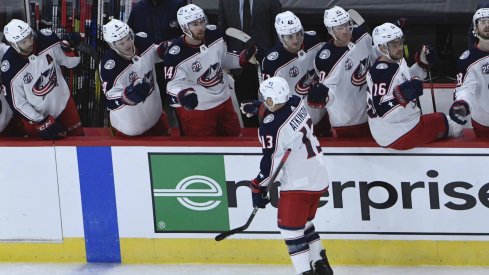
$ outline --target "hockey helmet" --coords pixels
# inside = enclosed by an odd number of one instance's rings
[[[385,23],[379,26],[378,26],[373,30],[372,35],[373,40],[375,47],[379,48],[379,45],[383,45],[383,46],[387,47],[387,43],[392,41],[403,37],[403,33],[401,29],[397,26],[391,23]]]
[[[103,26],[103,36],[104,40],[110,44],[120,40],[125,37],[129,34],[133,32],[132,31],[129,26],[125,23],[117,19],[113,19]]]
[[[32,30],[30,26],[25,22],[21,20],[16,19],[12,19],[4,28],[4,32],[6,40],[11,43],[15,43],[20,41],[32,33]]]
[[[303,31],[303,27],[299,18],[293,13],[289,11],[285,11],[276,15],[275,22],[275,27],[276,31],[279,36],[286,35],[290,35],[298,32]]]
[[[260,85],[259,90],[264,100],[266,106],[269,110],[273,108],[276,104],[286,103],[291,96],[288,83],[284,78],[278,76],[274,76],[263,81]],[[272,106],[266,105],[266,99],[271,98],[273,102]]]
[[[477,24],[479,19],[485,18],[489,18],[489,8],[480,8],[482,9],[478,9],[473,16],[473,19],[474,29],[476,25]]]
[[[183,32],[191,37],[192,37],[192,34],[189,29],[188,26],[189,23],[199,19],[204,19],[206,24],[208,23],[207,18],[204,12],[201,8],[194,4],[189,4],[187,5],[182,7],[178,10],[177,15],[177,20]]]
[[[324,25],[328,28],[341,25],[350,22],[350,17],[348,13],[342,8],[338,6],[334,6],[333,8],[325,10],[324,15]]]

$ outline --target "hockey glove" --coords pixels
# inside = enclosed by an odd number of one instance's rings
[[[239,56],[239,65],[242,67],[244,67],[251,64],[257,64],[257,62],[255,56],[257,52],[257,47],[255,46],[251,46],[246,49],[242,50]]]
[[[164,59],[166,53],[168,49],[168,47],[171,43],[171,41],[162,41],[157,48],[157,53],[160,59]]]
[[[35,127],[38,132],[43,139],[52,140],[57,140],[62,138],[66,136],[66,132],[61,124],[55,120],[55,118],[50,115],[48,115],[48,116],[39,122],[34,124]]]
[[[259,114],[260,113],[264,111],[264,106],[262,102],[258,100],[250,100],[252,101],[247,101],[240,104],[240,108],[241,112],[249,118]]]
[[[190,88],[186,89],[185,89],[180,92],[179,92],[177,97],[180,104],[181,105],[187,110],[193,110],[197,107],[198,103],[198,99],[197,94],[196,94],[194,89]]]
[[[252,192],[252,197],[253,207],[263,208],[267,207],[266,206],[270,201],[267,195],[267,187],[263,186],[260,186],[257,180],[253,179],[250,184]]]
[[[462,100],[458,100],[459,101],[454,101],[449,110],[449,115],[452,120],[461,125],[466,125],[467,121],[465,117],[470,114],[469,106],[466,101]]]
[[[78,56],[78,50],[75,49],[80,45],[81,41],[81,37],[79,33],[73,32],[72,33],[68,33],[64,34],[60,45],[65,55],[72,57],[73,56]]]
[[[416,52],[415,56],[415,60],[418,65],[424,69],[427,69],[435,63],[437,59],[436,53],[436,49],[428,45],[423,45],[420,51]]]
[[[423,82],[418,79],[410,79],[412,80],[408,80],[401,84],[396,87],[393,92],[394,96],[399,104],[404,107],[411,101],[412,101],[423,94],[423,87],[422,83]]]
[[[138,79],[135,81],[123,91],[121,99],[126,105],[130,105],[132,106],[144,101],[150,93],[151,89],[151,85],[149,83],[145,82],[141,79]]]
[[[320,109],[324,108],[329,100],[328,91],[329,93],[329,88],[324,85],[320,83],[312,83],[310,87],[307,97],[307,102],[310,107]]]

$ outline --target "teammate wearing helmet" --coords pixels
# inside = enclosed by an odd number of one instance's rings
[[[4,55],[0,68],[3,87],[7,100],[15,112],[21,117],[26,131],[29,136],[40,136],[45,139],[60,139],[66,135],[73,136],[79,136],[84,134],[74,100],[71,96],[70,91],[60,69],[60,65],[70,68],[77,66],[80,60],[78,53],[75,49],[79,44],[81,39],[78,33],[69,33],[65,35],[62,44],[58,37],[48,29],[44,29],[38,32],[33,31],[29,25],[21,20],[13,19],[4,28],[5,37],[11,46]]]
[[[266,79],[273,76],[279,76],[285,79],[291,89],[291,94],[304,97],[308,94],[309,90],[318,79],[317,75],[314,68],[314,59],[317,53],[322,46],[318,36],[314,31],[309,31],[305,32],[300,20],[296,15],[289,11],[285,11],[277,15],[275,21],[275,28],[280,41],[269,52],[262,62],[262,78]],[[306,106],[314,124],[314,133],[318,136],[329,136],[330,129],[329,124],[329,120],[325,109],[316,109]],[[245,105],[242,109],[250,110]],[[245,103],[244,105],[254,103]]]
[[[160,62],[166,48],[166,42],[162,42],[160,46],[156,46],[143,31],[135,35],[127,24],[117,19],[113,19],[103,26],[103,37],[110,47],[105,53],[100,64],[100,74],[103,84],[103,90],[106,97],[106,105],[110,112],[110,122],[116,136],[157,136],[168,135],[170,131],[166,115],[163,111],[159,88],[156,81],[155,63]]]
[[[227,52],[227,47],[221,34],[214,25],[208,25],[206,16],[201,8],[193,4],[190,4],[178,9],[177,18],[184,35],[177,39],[170,45],[164,60],[164,70],[167,83],[167,92],[170,98],[170,105],[175,107],[176,113],[179,123],[181,134],[187,136],[239,136],[241,132],[238,117],[233,107],[231,96],[233,89],[233,82],[226,69],[240,68],[249,62],[255,53],[255,49],[245,49],[240,56]]]
[[[298,96],[290,94],[289,86],[284,78],[278,76],[274,76],[263,81],[260,85],[259,91],[264,100],[266,108],[265,116],[259,128],[259,140],[262,145],[263,155],[260,164],[260,171],[257,177],[251,181],[253,207],[264,208],[269,203],[267,187],[271,183],[270,178],[277,168],[281,159],[288,149],[292,150],[283,167],[283,174],[280,180],[280,198],[278,204],[278,226],[287,246],[294,268],[298,274],[315,274],[328,275],[333,274],[319,236],[312,222],[315,216],[321,196],[329,186],[327,170],[319,142],[312,132],[312,121],[303,100]]]
[[[375,48],[382,54],[372,66],[367,75],[367,80],[369,89],[367,98],[369,123],[375,141],[381,146],[401,150],[410,149],[443,138],[461,136],[462,127],[450,120],[442,113],[434,113],[421,115],[421,111],[416,102],[423,92],[422,81],[414,77],[417,71],[419,77],[427,74],[416,63],[409,69],[403,57],[403,31],[392,23],[386,23],[375,28],[372,32]]]
[[[449,115],[453,120],[461,125],[465,125],[471,116],[471,124],[477,137],[489,137],[489,108],[487,103],[489,102],[489,93],[486,88],[489,87],[489,70],[487,67],[489,60],[489,8],[483,8],[476,11],[473,17],[473,24],[474,28],[473,35],[478,38],[478,43],[473,47],[461,54],[458,61],[457,85],[455,91],[455,101],[452,105],[449,111]]]
[[[372,37],[368,34],[364,23],[358,27],[342,7],[336,6],[324,11],[324,24],[333,39],[328,42],[320,49],[315,58],[315,67],[319,76],[319,82],[324,85],[326,89],[316,89],[309,93],[309,102],[316,102],[315,106],[318,108],[327,107],[328,113],[334,137],[348,137],[371,136],[367,122],[365,98],[367,89],[365,77],[371,62]]]

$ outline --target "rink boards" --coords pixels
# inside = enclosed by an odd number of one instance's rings
[[[252,209],[249,182],[258,172],[261,149],[256,141],[244,138],[231,141],[194,143],[188,146],[182,141],[166,144],[159,141],[113,142],[57,142],[56,146],[42,141],[21,145],[15,142],[7,147],[0,147],[0,222],[0,261],[122,262],[127,263],[282,263],[290,263],[287,251],[276,225],[277,189],[271,191],[272,205],[259,212],[247,231],[220,242],[213,241],[216,234],[244,224]],[[328,193],[324,195],[314,223],[322,238],[332,263],[339,265],[488,265],[489,237],[489,177],[487,171],[489,152],[485,141],[470,142],[466,141],[439,142],[433,147],[416,149],[402,152],[373,147],[370,141],[356,142],[359,147],[348,146],[354,143],[322,142],[331,183]]]

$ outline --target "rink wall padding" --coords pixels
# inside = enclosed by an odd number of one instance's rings
[[[290,264],[285,245],[276,227],[277,188],[271,190],[271,205],[259,211],[248,230],[220,242],[213,241],[216,234],[244,224],[252,209],[248,183],[258,172],[261,148],[256,138],[256,129],[247,129],[240,138],[183,138],[176,136],[163,138],[127,139],[111,137],[106,130],[88,129],[89,135],[54,142],[12,139],[0,141],[0,262],[90,262],[159,263],[239,263]],[[489,241],[489,176],[486,169],[489,156],[489,139],[476,139],[469,128],[464,138],[437,142],[425,147],[400,152],[377,147],[372,139],[322,139],[321,143],[326,159],[331,183],[328,192],[323,196],[314,222],[333,265],[488,265]]]

